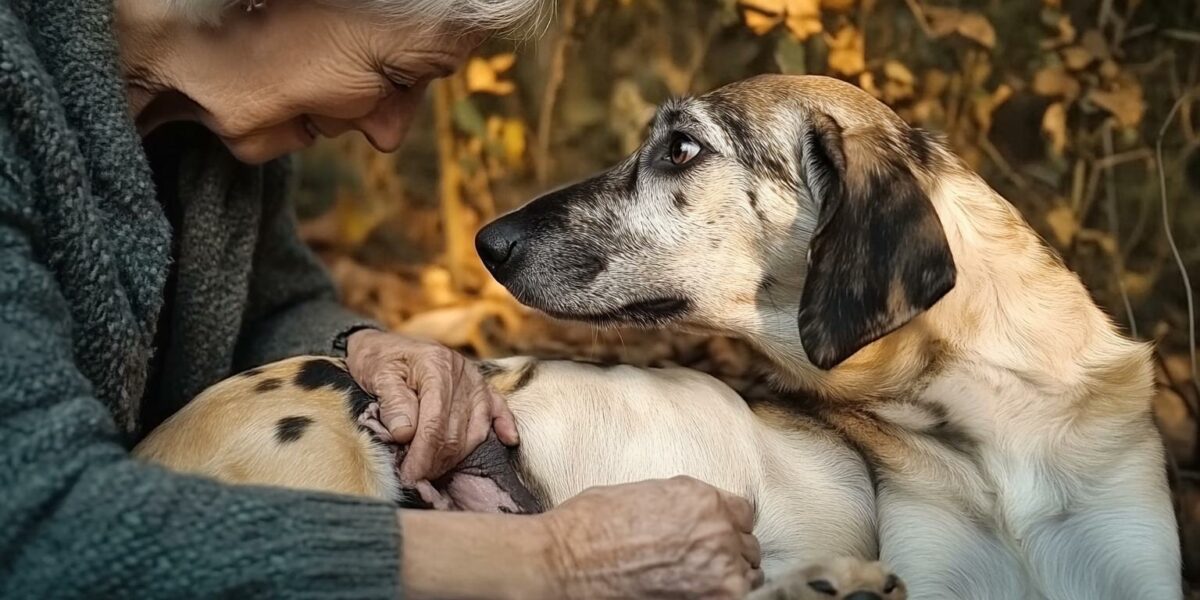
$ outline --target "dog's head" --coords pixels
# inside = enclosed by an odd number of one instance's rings
[[[603,324],[682,325],[737,334],[784,328],[799,338],[811,363],[823,369],[832,368],[866,345],[905,324],[940,299],[955,283],[955,267],[942,225],[925,189],[945,151],[928,134],[908,127],[894,113],[854,86],[823,77],[762,76],[735,83],[698,97],[668,103],[658,111],[644,145],[620,164],[587,180],[547,194],[488,225],[476,237],[477,248],[488,270],[522,302],[557,317]]]

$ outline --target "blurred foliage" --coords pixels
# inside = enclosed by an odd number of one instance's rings
[[[1187,287],[1179,263],[1196,273],[1200,250],[1200,1],[1173,0],[559,0],[554,21],[533,40],[490,40],[457,75],[436,84],[403,149],[393,155],[378,154],[357,135],[323,142],[301,156],[300,207],[306,237],[328,262],[349,305],[402,331],[433,337],[473,355],[527,354],[577,356],[642,364],[683,364],[714,373],[749,394],[756,388],[750,351],[732,340],[631,330],[600,331],[545,319],[519,306],[486,275],[472,248],[478,226],[546,190],[610,165],[637,147],[658,102],[760,73],[826,74],[854,82],[888,104],[912,124],[942,132],[957,152],[1016,206],[1082,277],[1102,306],[1132,335],[1157,343],[1161,369],[1156,414],[1173,458],[1189,570],[1200,565],[1200,449],[1196,442],[1197,388],[1189,351]],[[1173,231],[1178,258],[1163,228]]]

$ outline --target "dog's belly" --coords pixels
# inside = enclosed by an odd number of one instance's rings
[[[876,557],[874,493],[864,461],[838,438],[796,422],[762,418],[749,409],[741,398],[718,380],[691,370],[596,366],[550,360],[536,364],[537,377],[529,377],[526,385],[506,392],[522,435],[519,470],[545,504],[554,506],[592,486],[688,475],[752,500],[756,509],[755,531],[764,551],[764,569],[769,577],[796,563],[836,556]],[[495,363],[519,371],[525,358]]]

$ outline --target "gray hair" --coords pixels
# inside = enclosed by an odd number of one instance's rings
[[[545,0],[318,0],[326,3],[362,10],[388,21],[410,24],[420,29],[437,29],[450,25],[485,31],[510,31],[532,24],[542,16],[547,4]],[[166,0],[171,11],[192,22],[210,24],[217,24],[225,12],[235,6],[244,6],[248,0]]]

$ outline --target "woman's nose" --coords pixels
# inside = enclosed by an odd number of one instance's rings
[[[407,133],[411,120],[424,96],[425,84],[419,84],[409,89],[396,92],[383,99],[372,112],[354,121],[354,126],[365,135],[371,144],[380,152],[392,152],[399,148]]]

